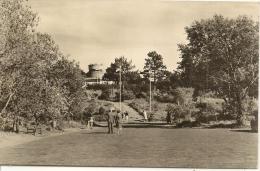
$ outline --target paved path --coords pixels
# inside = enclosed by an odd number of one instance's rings
[[[94,128],[92,131],[86,130],[54,137],[45,138],[41,140],[19,145],[15,147],[11,148],[0,149],[0,164],[33,165],[62,165],[85,166],[127,166],[150,167],[181,167],[204,168],[255,168],[257,164],[257,133],[252,133],[236,131],[232,131],[227,129],[177,129],[155,128],[125,128],[122,135],[115,135],[106,134],[106,128]]]

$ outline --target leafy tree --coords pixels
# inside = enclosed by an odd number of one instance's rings
[[[145,59],[144,74],[145,78],[149,78],[151,76],[154,80],[155,85],[158,81],[159,81],[165,78],[166,74],[166,67],[163,63],[163,57],[155,51],[152,51],[147,54],[148,58]],[[151,72],[149,75],[149,71]]]
[[[119,71],[121,65],[122,82],[123,81],[127,81],[129,78],[126,76],[131,74],[130,73],[135,67],[132,63],[131,59],[129,62],[124,56],[123,56],[119,58],[115,58],[115,61],[106,69],[106,73],[104,74],[103,79],[112,81],[119,82]]]
[[[35,28],[38,22],[38,17],[29,7],[25,5],[23,0],[11,1],[13,0],[1,0],[0,5],[0,65],[0,117],[13,120],[13,125],[17,126],[19,118],[23,117],[25,121],[33,121],[37,124],[41,123],[46,124],[49,120],[56,119],[63,119],[64,115],[69,112],[73,105],[79,104],[80,92],[83,81],[82,72],[76,64],[65,59],[58,47],[49,35],[35,32]]]
[[[243,112],[242,101],[258,86],[258,58],[259,32],[258,28],[259,23],[257,23],[245,16],[241,16],[235,19],[230,19],[217,15],[213,17],[214,18],[194,22],[191,26],[185,28],[189,43],[179,46],[182,56],[181,55],[182,61],[180,62],[179,69],[181,71],[183,79],[187,79],[187,85],[195,87],[198,90],[206,90],[210,89],[214,91],[228,103],[232,104],[234,111],[237,115],[238,124],[242,124]],[[254,94],[255,97],[258,94]]]

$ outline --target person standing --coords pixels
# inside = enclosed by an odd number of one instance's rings
[[[108,132],[109,134],[113,134],[113,125],[115,121],[114,119],[115,115],[114,116],[115,109],[112,107],[111,107],[108,113],[107,119],[108,125]]]
[[[167,112],[167,118],[166,116],[167,124],[171,124],[172,122],[172,116],[170,112]]]
[[[91,130],[93,128],[94,118],[91,114],[89,121],[90,126],[89,124],[90,128]]]
[[[117,115],[116,115],[115,120],[117,131],[117,133],[119,136],[122,131],[122,118],[120,112],[121,111],[117,111]]]
[[[146,121],[147,123],[148,119],[146,111],[144,109],[143,114],[145,123]]]
[[[129,116],[128,112],[126,110],[125,113],[125,118],[126,122],[128,122]]]

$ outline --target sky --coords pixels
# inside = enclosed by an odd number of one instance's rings
[[[145,59],[149,51],[156,51],[163,56],[164,63],[170,72],[177,67],[180,55],[177,45],[183,43],[187,42],[184,28],[191,25],[196,20],[210,18],[216,14],[220,14],[226,17],[234,18],[240,15],[247,15],[257,22],[259,15],[259,4],[255,2],[195,2],[163,0],[28,0],[34,11],[38,13],[40,19],[38,27],[38,31],[50,34],[58,45],[63,53],[78,62],[84,71],[88,71],[88,65],[92,63],[103,64],[103,68],[107,68],[116,57],[124,56],[133,62],[138,70],[143,69]]]

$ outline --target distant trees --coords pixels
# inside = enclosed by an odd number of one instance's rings
[[[237,113],[237,120],[240,125],[242,123],[243,113],[242,102],[248,96],[257,96],[257,92],[249,94],[250,92],[255,91],[258,84],[258,61],[259,51],[258,47],[259,43],[259,23],[256,23],[247,17],[243,16],[233,19],[224,18],[223,16],[216,15],[213,18],[194,22],[191,26],[185,28],[189,42],[186,44],[178,45],[182,55],[182,60],[178,68],[181,72],[182,79],[186,81],[186,86],[194,87],[198,90],[213,90],[228,103],[233,107],[235,113]]]

